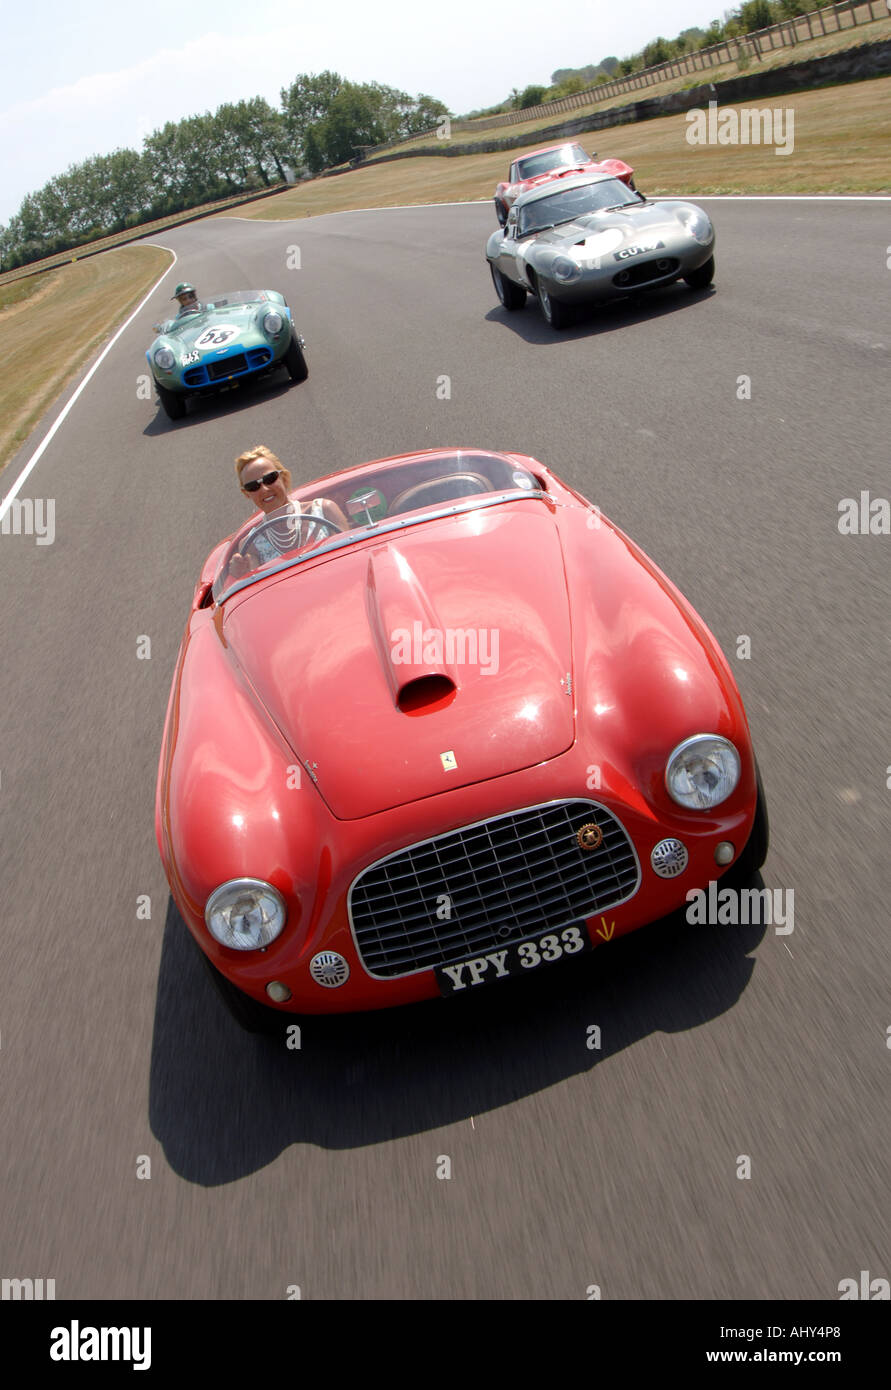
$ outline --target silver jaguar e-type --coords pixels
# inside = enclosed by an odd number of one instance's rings
[[[669,284],[682,278],[694,289],[708,288],[714,277],[714,229],[704,210],[689,202],[670,200],[652,202],[610,174],[568,176],[557,188],[550,184],[520,195],[510,210],[505,228],[490,235],[485,251],[498,297],[507,310],[522,309],[529,291],[538,297],[546,321],[557,330],[568,323],[574,305],[603,300]]]

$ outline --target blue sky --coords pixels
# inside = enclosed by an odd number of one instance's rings
[[[416,94],[423,91],[442,99],[455,113],[497,103],[515,86],[548,81],[552,70],[632,53],[659,34],[669,37],[694,24],[704,27],[723,12],[722,0],[639,0],[632,5],[571,0],[558,7],[531,0],[486,5],[477,0],[355,0],[285,6],[278,0],[193,0],[187,5],[166,0],[132,8],[111,0],[88,0],[78,8],[67,0],[45,0],[41,5],[6,6],[3,23],[4,64],[0,109],[0,221],[9,221],[24,196],[73,163],[124,145],[138,149],[144,136],[166,122],[260,94],[278,106],[281,90],[300,72],[334,69],[353,81],[378,81]]]

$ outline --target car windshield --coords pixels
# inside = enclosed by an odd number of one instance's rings
[[[212,309],[261,302],[267,299],[267,293],[261,290],[237,290],[214,295],[203,301],[203,308]]]
[[[170,336],[188,335],[194,331],[197,314],[203,315],[209,312],[241,305],[249,305],[270,300],[270,296],[263,290],[237,290],[214,295],[210,299],[201,300],[193,307],[185,312],[180,311],[175,317],[155,325],[156,330]]]
[[[555,149],[540,153],[517,161],[518,179],[523,180],[532,178],[555,169],[590,163],[590,157],[580,144],[568,144]]]
[[[491,453],[453,450],[423,454],[383,462],[377,467],[350,470],[290,493],[289,503],[265,515],[258,515],[237,533],[226,549],[213,583],[213,599],[221,603],[232,591],[325,552],[334,553],[375,535],[396,531],[429,518],[496,504],[507,498],[540,497],[544,486],[540,479],[508,457]]]
[[[518,231],[521,236],[536,232],[593,213],[617,207],[635,204],[645,201],[640,195],[631,191],[625,183],[618,179],[610,178],[571,187],[563,187],[548,196],[538,198],[518,209]]]

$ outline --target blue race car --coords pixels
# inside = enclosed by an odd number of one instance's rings
[[[179,285],[175,296],[183,306],[175,318],[153,325],[158,335],[146,353],[161,406],[171,420],[185,416],[188,397],[228,389],[280,368],[285,368],[293,381],[304,381],[308,375],[303,338],[295,331],[290,310],[282,294],[272,290],[240,290],[214,296],[206,302],[199,302],[190,285]]]

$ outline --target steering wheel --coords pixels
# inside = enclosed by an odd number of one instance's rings
[[[440,476],[415,485],[399,494],[390,505],[389,516],[421,506],[454,500],[464,496],[492,491],[491,482],[480,474],[473,472],[466,472]],[[456,484],[460,488],[457,492],[453,490]]]
[[[319,516],[300,512],[278,517],[271,517],[258,524],[243,541],[246,550],[250,551],[256,538],[267,531],[273,532],[273,528],[278,528],[278,536],[273,536],[273,543],[280,556],[306,548],[320,539],[314,531],[310,532],[304,541],[300,539],[299,534],[303,527],[315,527],[320,525],[328,529],[328,534],[340,534],[344,528],[324,515]],[[283,544],[281,539],[286,529],[293,534],[293,543],[290,539]],[[244,554],[239,545],[236,549],[236,554]],[[270,563],[267,559],[260,562],[260,564]]]

